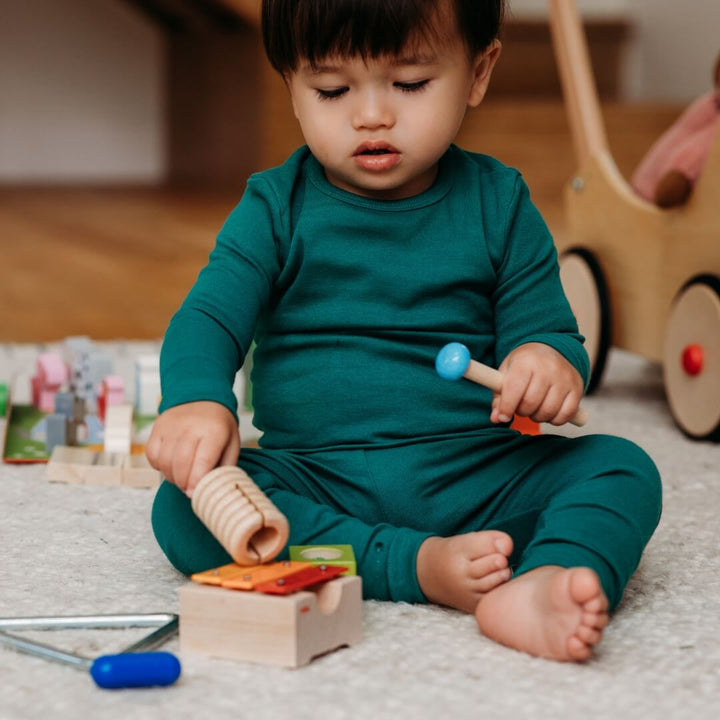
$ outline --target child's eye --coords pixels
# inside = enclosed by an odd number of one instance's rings
[[[416,92],[424,90],[429,82],[430,81],[426,79],[413,82],[395,82],[394,86],[398,88],[403,92],[407,92],[409,93]]]
[[[329,100],[336,99],[340,97],[348,91],[349,87],[338,87],[340,88],[328,89],[316,89],[317,94],[320,100]]]

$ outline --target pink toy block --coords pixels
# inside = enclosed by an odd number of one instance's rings
[[[34,405],[44,412],[53,412],[55,395],[61,388],[63,384],[68,382],[69,376],[68,368],[60,356],[55,353],[42,353],[37,360],[37,374],[31,379],[33,401]]]

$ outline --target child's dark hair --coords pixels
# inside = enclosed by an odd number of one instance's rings
[[[262,22],[263,40],[268,57],[274,68],[283,74],[297,69],[300,60],[305,59],[312,65],[330,55],[345,57],[358,55],[364,58],[399,54],[411,38],[425,38],[432,40],[438,36],[437,19],[440,12],[453,11],[458,30],[471,56],[483,50],[498,36],[505,11],[505,0],[262,0]]]

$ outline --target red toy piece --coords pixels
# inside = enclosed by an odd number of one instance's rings
[[[681,358],[682,366],[686,373],[691,376],[698,376],[702,371],[704,363],[704,357],[703,346],[696,344],[692,344],[685,347]]]
[[[322,565],[320,566],[307,568],[299,571],[280,579],[258,584],[255,586],[255,590],[262,593],[277,595],[287,595],[318,584],[323,583],[336,577],[347,570],[347,567]]]

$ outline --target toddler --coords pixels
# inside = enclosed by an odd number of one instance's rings
[[[174,566],[185,574],[230,562],[228,555],[194,515],[188,498],[201,477],[217,465],[238,463],[290,520],[290,544],[352,544],[368,599],[439,603],[476,615],[480,631],[496,641],[540,657],[582,661],[591,655],[660,518],[661,490],[656,466],[636,445],[611,436],[524,436],[508,427],[515,413],[560,426],[576,412],[588,374],[588,359],[560,284],[554,244],[518,172],[485,155],[464,152],[453,143],[466,111],[481,104],[499,53],[504,0],[264,0],[263,35],[269,59],[284,78],[306,143],[281,166],[253,175],[240,202],[222,228],[208,263],[168,327],[161,354],[162,407],[147,447],[148,458],[167,478],[154,499],[153,524],[158,542]],[[476,360],[499,367],[506,377],[497,396],[469,382],[449,383],[436,375],[433,358],[450,340],[465,343]],[[263,433],[259,448],[241,450],[232,382],[254,338],[254,422]]]

